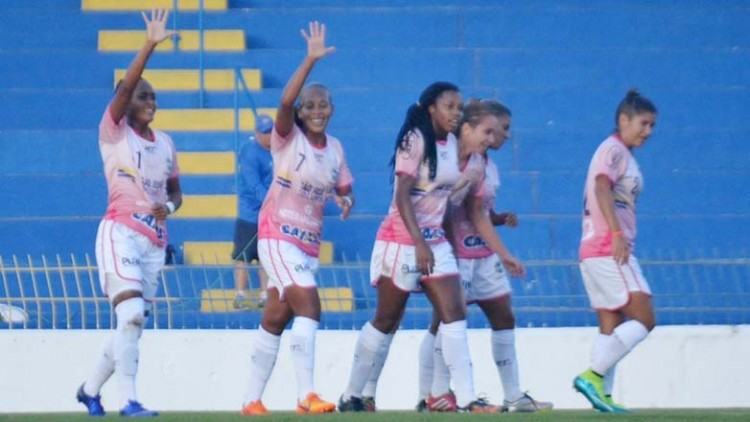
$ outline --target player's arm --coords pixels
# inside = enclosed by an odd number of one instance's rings
[[[612,237],[612,251],[615,261],[620,264],[627,263],[630,251],[630,247],[627,240],[625,239],[615,212],[615,206],[614,197],[612,191],[612,183],[609,177],[604,174],[598,174],[595,179],[594,191],[597,203],[608,226]]]
[[[285,86],[275,120],[275,130],[282,137],[286,137],[292,130],[294,123],[294,104],[309,74],[317,61],[334,51],[335,47],[325,47],[326,26],[316,21],[315,21],[309,23],[309,34],[304,31],[304,29],[300,30],[302,37],[306,40],[307,46],[307,53],[305,57]]]
[[[496,213],[494,209],[490,209],[490,220],[494,226],[501,226],[505,225],[508,227],[513,228],[517,227],[518,223],[518,218],[516,214],[512,212],[508,212]]]
[[[167,216],[175,212],[179,209],[182,204],[182,194],[179,177],[172,177],[166,180],[168,181],[166,185],[168,198],[165,204],[153,204],[152,211],[153,215],[159,220],[163,220],[167,218]]]
[[[448,205],[448,209],[447,209],[444,217],[442,226],[445,233],[446,238],[452,246],[453,250],[456,251],[457,249],[457,244],[456,239],[454,235],[453,228],[453,224],[451,216],[454,214],[451,210],[453,206],[449,201]]]
[[[525,270],[521,262],[510,253],[498,235],[490,218],[485,207],[484,202],[480,196],[470,195],[466,200],[465,206],[469,219],[472,223],[480,236],[491,250],[498,255],[506,268],[515,276],[524,276]]]
[[[166,29],[166,24],[169,13],[167,9],[155,9],[151,11],[151,16],[150,20],[144,12],[141,13],[146,24],[146,30],[147,34],[145,43],[138,52],[129,66],[123,79],[118,85],[113,99],[109,108],[111,117],[114,122],[119,122],[125,114],[130,101],[148,60],[157,45],[175,33]]]
[[[352,185],[350,184],[344,186],[336,187],[335,190],[336,195],[334,199],[336,203],[342,210],[342,212],[340,216],[342,220],[347,219],[355,203],[355,199],[353,195]]]
[[[416,183],[417,179],[410,175],[401,173],[396,175],[396,183],[395,202],[400,215],[409,234],[415,245],[416,259],[417,266],[421,273],[427,275],[431,274],[434,266],[434,259],[431,248],[426,243],[419,228],[411,199],[410,192]]]

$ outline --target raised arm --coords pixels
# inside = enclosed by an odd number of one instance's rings
[[[142,12],[142,16],[146,25],[146,30],[147,34],[145,42],[129,66],[127,71],[123,79],[119,84],[117,88],[113,99],[110,105],[110,115],[115,122],[120,121],[125,114],[130,101],[148,60],[155,48],[159,43],[172,36],[175,32],[166,30],[167,19],[169,14],[168,10],[162,9],[153,9],[151,12],[151,19],[147,17],[146,13]]]
[[[300,30],[302,37],[306,40],[307,46],[307,53],[302,62],[290,78],[283,91],[275,122],[275,127],[278,134],[285,138],[290,133],[294,124],[294,104],[308,76],[315,64],[318,60],[335,51],[335,47],[326,47],[325,43],[326,29],[325,25],[315,21],[309,23],[309,34],[304,31],[304,29]]]

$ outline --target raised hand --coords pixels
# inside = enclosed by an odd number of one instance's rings
[[[147,40],[157,44],[173,36],[176,32],[166,29],[167,19],[170,12],[166,9],[151,9],[151,19],[148,18],[145,12],[141,12],[143,19],[146,24],[147,36]]]
[[[309,22],[309,34],[302,29],[300,30],[302,37],[307,41],[307,56],[316,60],[322,58],[335,51],[335,47],[326,47],[325,43],[326,29],[325,25],[317,21]]]

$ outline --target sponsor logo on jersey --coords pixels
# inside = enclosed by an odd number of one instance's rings
[[[131,216],[134,221],[136,221],[145,226],[151,230],[154,231],[158,239],[164,239],[164,228],[152,214],[134,213]]]
[[[486,244],[481,237],[474,235],[469,235],[465,237],[464,236],[463,243],[462,241],[464,247],[469,248],[481,248],[486,246]]]
[[[313,244],[320,244],[320,238],[319,233],[306,230],[293,226],[287,224],[283,224],[280,228],[281,233],[287,236],[296,238],[304,243]]]
[[[445,231],[441,228],[434,228],[426,227],[421,230],[422,234],[425,241],[439,240],[445,237]]]

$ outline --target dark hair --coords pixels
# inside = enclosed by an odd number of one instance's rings
[[[315,82],[311,82],[303,87],[301,92],[296,101],[294,109],[294,122],[300,129],[304,129],[303,122],[298,116],[298,111],[302,106],[301,99],[302,95],[309,91],[313,89],[321,89],[327,94],[328,98],[329,104],[333,104],[332,96],[328,87],[321,83]]]
[[[480,101],[488,106],[490,109],[492,114],[499,118],[504,117],[511,117],[512,115],[510,109],[501,103],[495,100],[489,99],[484,99]]]
[[[407,111],[406,116],[397,136],[393,155],[390,161],[391,168],[395,166],[396,156],[399,150],[403,149],[408,139],[417,128],[419,130],[424,141],[424,154],[423,161],[427,162],[429,167],[429,179],[434,180],[437,170],[437,155],[436,140],[432,122],[429,112],[429,107],[436,103],[437,99],[445,92],[451,91],[456,92],[460,92],[459,88],[454,84],[447,82],[435,82],[423,90],[417,103],[411,105]]]
[[[619,116],[622,114],[626,114],[629,118],[637,114],[648,113],[656,114],[657,110],[652,101],[645,97],[640,95],[640,93],[635,89],[630,89],[618,105],[615,115],[615,124],[616,132],[619,127]]]

